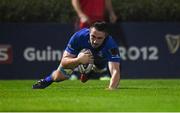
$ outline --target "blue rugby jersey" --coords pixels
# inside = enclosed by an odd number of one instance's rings
[[[93,55],[95,63],[96,66],[97,64],[100,69],[102,65],[103,66],[106,65],[108,61],[116,62],[120,62],[120,57],[117,44],[115,42],[110,35],[106,37],[102,45],[98,48],[93,48],[90,43],[89,39],[90,37],[89,33],[90,33],[89,29],[85,28],[75,33],[70,39],[65,50],[68,52],[77,56],[81,50],[87,48],[85,49],[90,49]]]

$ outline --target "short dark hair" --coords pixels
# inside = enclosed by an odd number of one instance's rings
[[[107,23],[104,21],[99,21],[95,22],[94,24],[92,24],[90,28],[94,28],[93,27],[99,31],[101,31],[107,33],[108,33]]]

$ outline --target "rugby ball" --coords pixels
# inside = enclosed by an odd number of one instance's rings
[[[78,66],[78,69],[80,73],[87,74],[92,70],[93,66],[93,64],[85,64],[87,65],[82,64]]]

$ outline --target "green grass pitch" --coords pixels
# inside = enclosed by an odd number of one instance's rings
[[[70,80],[58,83],[54,83],[46,89],[40,90],[35,90],[31,89],[32,84],[34,84],[37,80],[0,80],[0,111],[34,111],[32,112],[39,111],[74,111],[81,112],[79,111],[92,112],[99,112],[97,111],[105,112],[103,111],[110,112],[120,111],[126,112],[126,111],[130,112],[134,111],[143,112],[157,112],[180,111],[180,79],[139,79],[141,80],[135,79],[123,79],[120,83],[120,88],[116,90],[110,91],[104,89],[109,85],[109,81],[90,80],[86,83],[82,83],[79,81],[70,81]]]

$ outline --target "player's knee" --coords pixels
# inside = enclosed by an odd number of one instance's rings
[[[57,82],[62,81],[67,79],[69,78],[67,78],[58,70],[57,70],[53,72],[53,80]]]

